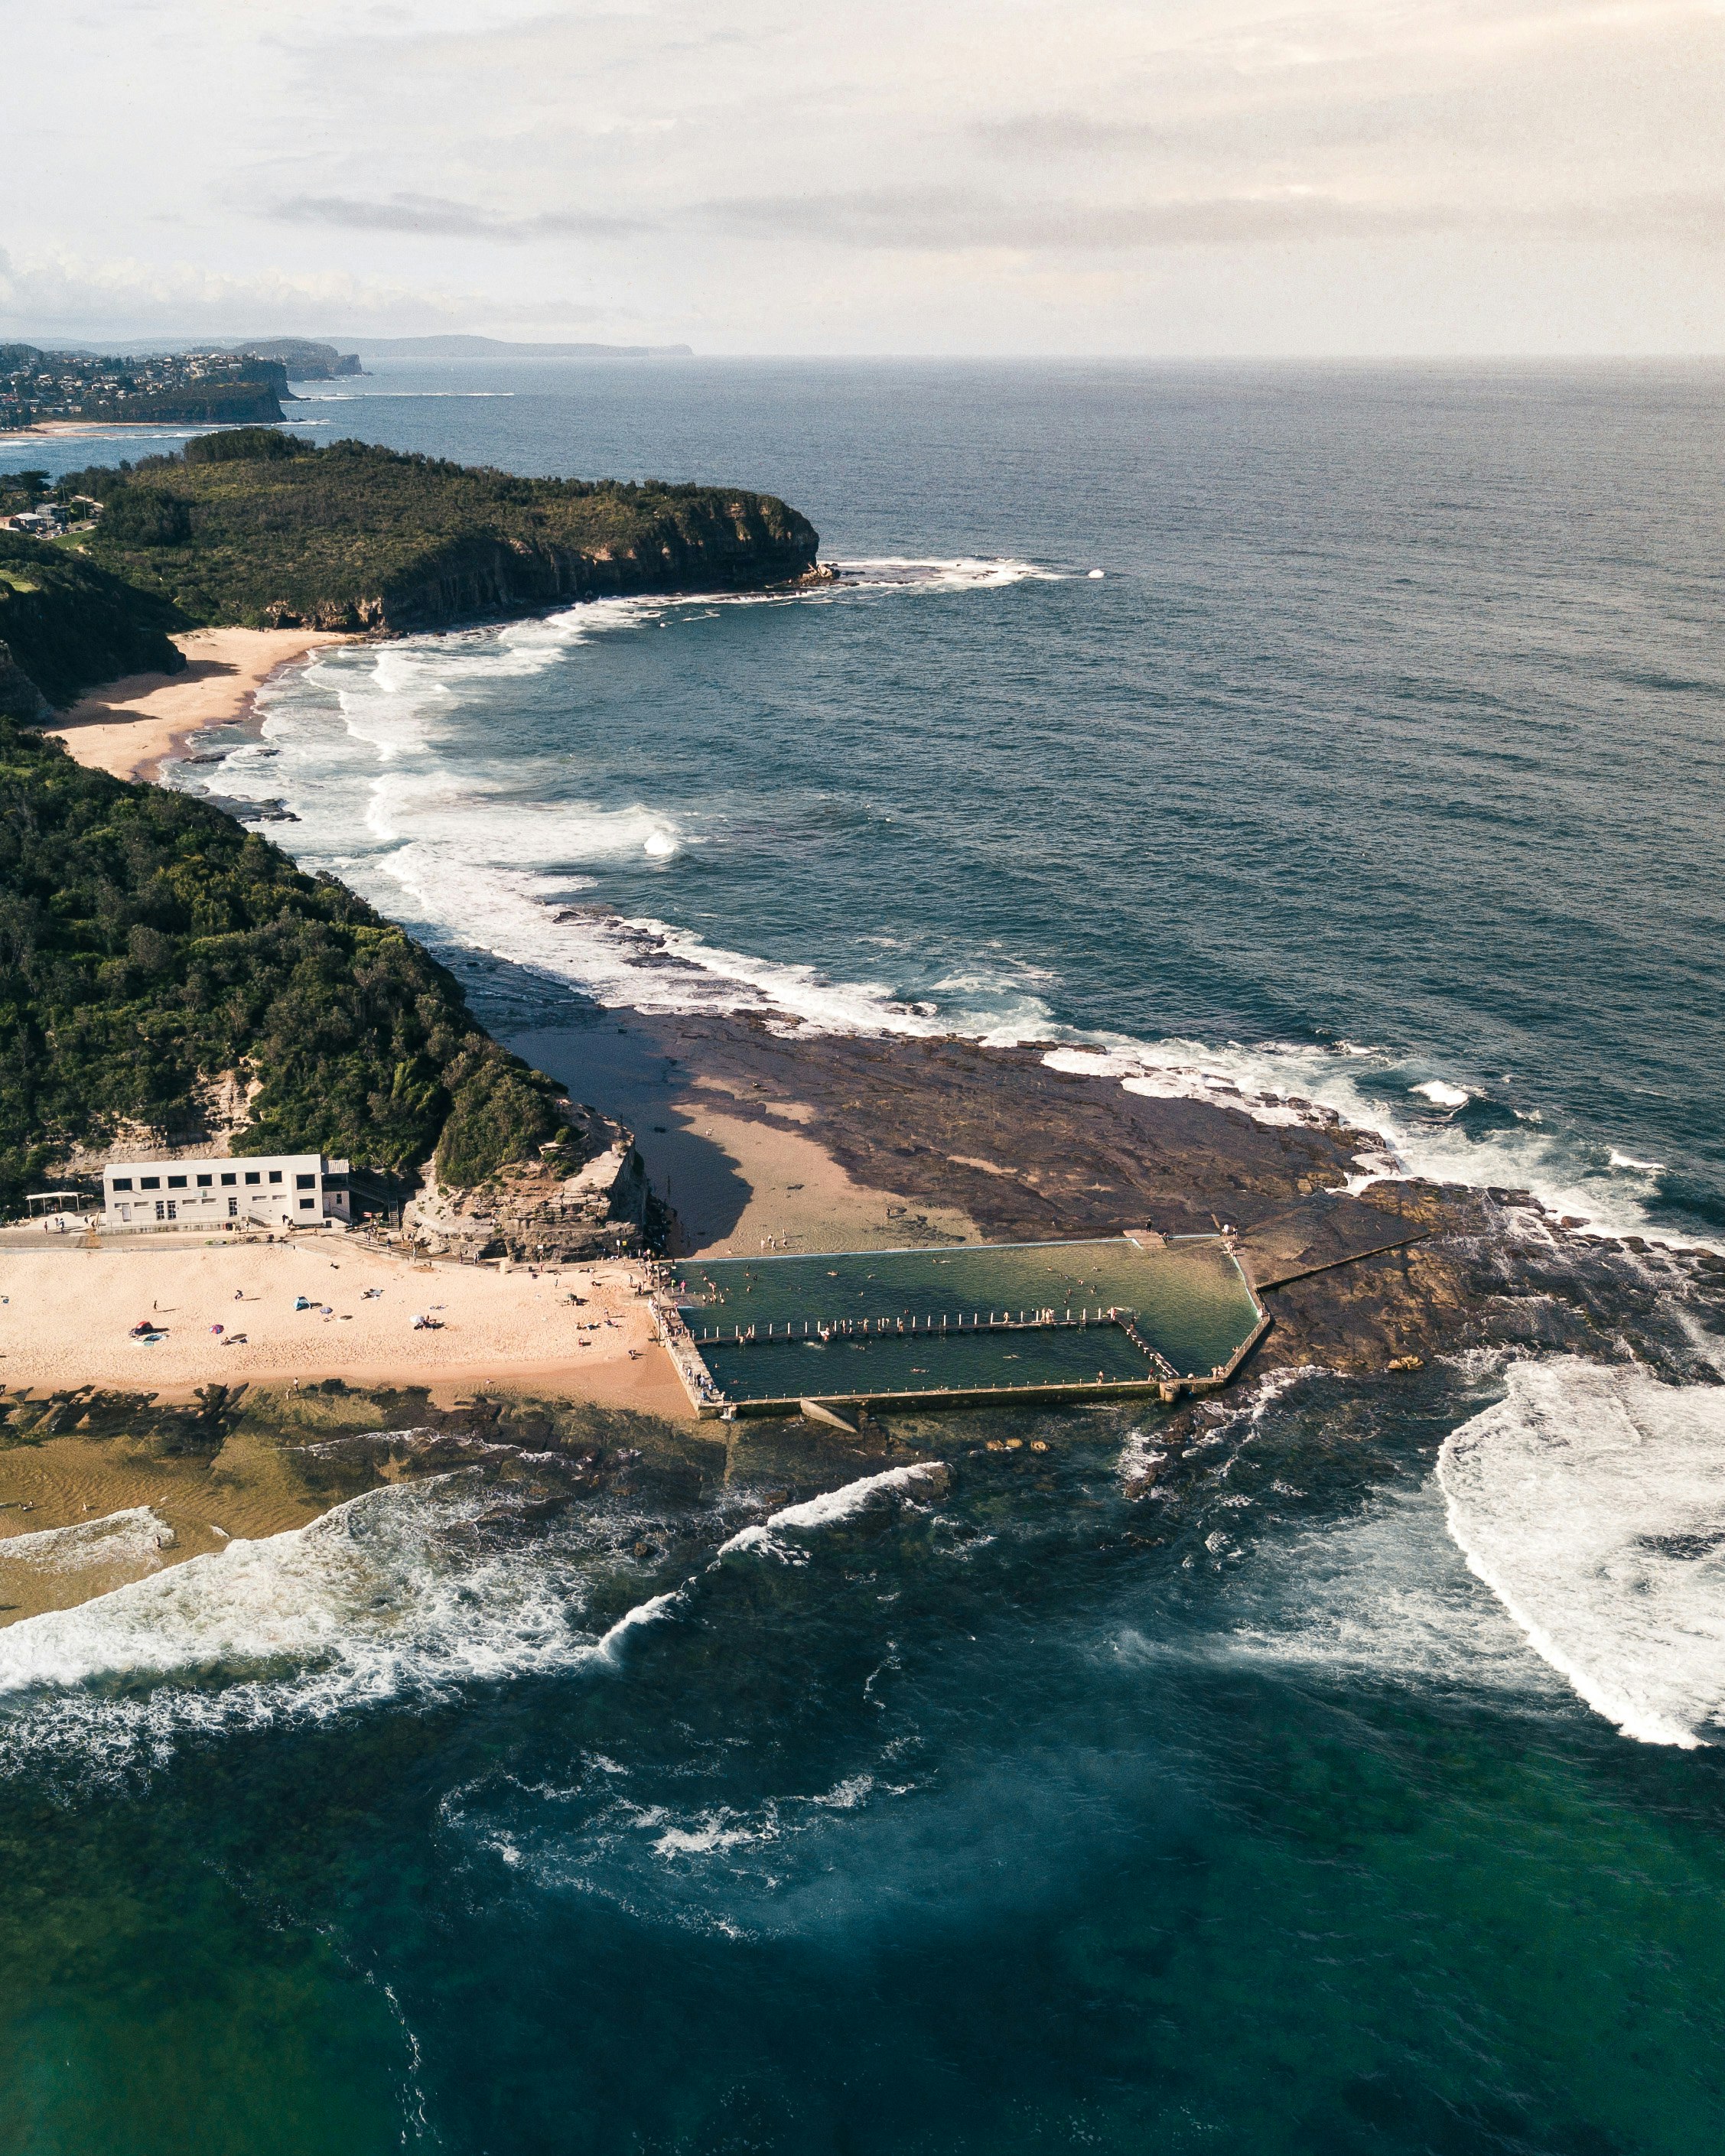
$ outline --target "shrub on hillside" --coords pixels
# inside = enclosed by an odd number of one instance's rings
[[[205,801],[81,768],[57,745],[13,725],[0,724],[0,1206],[13,1207],[76,1142],[104,1143],[122,1121],[195,1134],[201,1086],[230,1070],[261,1081],[234,1150],[331,1152],[373,1168],[411,1174],[438,1152],[454,1106],[462,1111],[448,1151],[452,1179],[492,1172],[516,1147],[529,1158],[559,1128],[553,1086],[483,1034],[451,974],[334,878],[307,876],[274,846]]]

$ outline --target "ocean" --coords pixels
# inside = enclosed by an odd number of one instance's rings
[[[0,1766],[11,1848],[0,2004],[0,2144],[35,2150],[886,2151],[1690,2152],[1719,2145],[1725,1981],[1725,1393],[1615,1368],[1474,1358],[1393,1380],[1289,1373],[1218,1408],[1182,1477],[1149,1484],[1158,1423],[1127,1408],[895,1419],[948,1474],[848,1464],[771,1431],[702,1460],[620,1423],[606,1438],[641,1458],[601,1499],[489,1458],[0,1633]],[[823,1028],[1024,1040],[1143,1091],[1327,1102],[1384,1137],[1378,1171],[1527,1188],[1606,1231],[1720,1244],[1725,1230],[1719,973],[1725,685],[1717,557],[1725,439],[1718,369],[691,362],[398,362],[308,392],[295,426],[529,471],[728,480],[779,493],[814,520],[837,581],[778,597],[604,602],[539,620],[323,653],[173,778],[290,816],[264,828],[433,943],[502,1034],[581,1040],[593,1007],[755,1011]],[[64,443],[3,455],[69,469],[114,449]],[[1697,1368],[1720,1364],[1697,1309]]]

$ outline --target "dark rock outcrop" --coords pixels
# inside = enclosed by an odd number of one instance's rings
[[[1108,1235],[1147,1224],[1172,1234],[1232,1229],[1273,1323],[1245,1371],[1314,1365],[1355,1374],[1410,1369],[1433,1357],[1477,1348],[1573,1353],[1605,1361],[1634,1356],[1668,1376],[1702,1374],[1686,1320],[1725,1331],[1725,1262],[1572,1232],[1527,1195],[1405,1178],[1373,1182],[1350,1198],[1341,1186],[1360,1175],[1360,1156],[1383,1160],[1383,1140],[1316,1107],[1306,1122],[1270,1124],[1213,1101],[1131,1095],[1115,1079],[1049,1070],[1042,1048],[998,1049],[964,1040],[847,1037],[777,1032],[743,1018],[648,1019],[634,1014],[629,1029],[653,1040],[665,1062],[655,1106],[676,1113],[681,1071],[700,1074],[693,1094],[709,1110],[722,1086],[725,1113],[783,1128],[786,1104],[795,1104],[797,1131],[829,1150],[860,1185],[935,1207],[961,1209],[988,1240]]]
[[[51,707],[33,680],[17,663],[6,643],[0,642],[0,716],[31,726],[51,717]]]

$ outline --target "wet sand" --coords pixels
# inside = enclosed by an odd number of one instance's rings
[[[321,645],[353,640],[337,634],[300,629],[273,630],[225,628],[189,632],[172,639],[187,658],[187,670],[179,675],[141,674],[108,682],[84,698],[47,732],[62,740],[78,762],[125,779],[155,779],[163,762],[202,728],[245,717],[259,689],[270,675]]]
[[[829,1149],[799,1127],[815,1121],[815,1111],[803,1103],[777,1101],[763,1111],[764,1122],[734,1111],[739,1097],[719,1079],[700,1079],[685,1114],[685,1128],[693,1138],[718,1149],[748,1190],[742,1211],[719,1233],[696,1217],[684,1222],[680,1255],[742,1255],[772,1248],[813,1251],[981,1240],[981,1230],[962,1209],[935,1204],[914,1206],[900,1194],[860,1183],[846,1172]]]
[[[305,1487],[283,1449],[247,1434],[231,1436],[213,1460],[165,1458],[146,1441],[69,1435],[0,1450],[0,1625],[48,1610],[69,1608],[185,1558],[212,1553],[230,1540],[262,1537],[304,1526],[327,1508],[328,1499]]]

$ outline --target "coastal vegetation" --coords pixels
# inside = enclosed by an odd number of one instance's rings
[[[8,648],[13,663],[51,705],[65,706],[96,682],[133,672],[179,672],[187,662],[168,638],[171,630],[186,624],[172,602],[95,563],[83,552],[0,531],[0,643]],[[15,693],[9,716],[28,718],[36,712]]]
[[[85,547],[91,559],[174,607],[188,624],[420,629],[465,617],[525,611],[598,593],[726,586],[749,588],[797,578],[814,568],[819,535],[803,517],[773,496],[689,485],[528,478],[347,440],[320,449],[266,428],[247,428],[192,442],[183,454],[69,474],[56,490],[94,498],[104,511]]]
[[[234,1152],[326,1151],[377,1170],[409,1176],[434,1155],[444,1182],[471,1186],[515,1159],[537,1160],[565,1132],[554,1083],[511,1055],[478,1026],[454,977],[334,878],[307,876],[277,849],[204,800],[80,767],[56,742],[0,720],[0,1208],[12,1209],[80,1147],[100,1147],[128,1124],[194,1138],[207,1127],[213,1088],[235,1076],[249,1096]]]
[[[819,536],[806,520],[775,497],[690,485],[530,479],[349,441],[319,449],[270,427],[234,428],[193,439],[182,454],[68,473],[54,483],[34,470],[0,482],[0,511],[33,510],[45,494],[80,521],[61,542],[0,530],[0,640],[10,648],[11,665],[0,667],[0,712],[27,721],[120,674],[181,670],[172,632],[213,625],[402,631],[530,610],[608,593],[764,586],[796,579],[814,569]]]

